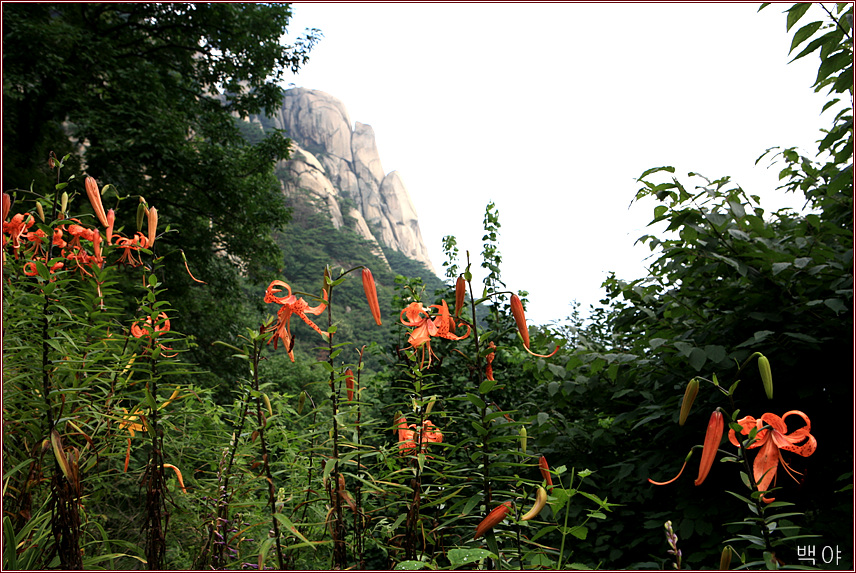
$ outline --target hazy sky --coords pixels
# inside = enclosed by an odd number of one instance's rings
[[[627,208],[640,185],[634,180],[647,168],[673,164],[682,180],[690,170],[714,179],[728,174],[748,192],[761,195],[768,210],[802,203],[775,190],[778,170],[754,162],[769,146],[796,146],[813,153],[820,128],[830,123],[834,111],[819,116],[825,97],[810,88],[819,67],[816,53],[787,66],[790,41],[782,12],[791,4],[773,5],[756,14],[758,4],[361,4],[296,3],[291,29],[296,35],[308,27],[319,28],[325,36],[292,84],[326,92],[344,102],[352,120],[373,126],[384,171],[398,170],[416,207],[423,236],[436,269],[442,274],[442,236],[456,235],[461,253],[468,249],[478,267],[485,205],[492,199],[499,209],[503,280],[511,290],[528,290],[530,302],[526,316],[537,324],[564,319],[575,299],[585,311],[604,295],[600,285],[610,270],[626,281],[644,277],[648,247],[633,245],[652,217],[654,205],[649,199]],[[823,16],[820,6],[813,6],[800,25]]]

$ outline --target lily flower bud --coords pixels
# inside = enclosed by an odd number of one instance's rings
[[[462,275],[457,278],[455,290],[455,312],[454,314],[455,318],[459,318],[460,314],[462,311],[464,303],[466,287],[466,281]]]
[[[531,509],[521,517],[521,521],[527,521],[532,519],[538,515],[545,506],[547,499],[547,493],[545,489],[539,486],[537,490],[536,500]]]
[[[435,405],[437,398],[436,394],[432,396],[427,405],[425,409],[425,416],[429,415]]]
[[[362,280],[364,289],[372,315],[377,325],[382,325],[381,316],[375,283],[371,272],[368,268],[364,268],[362,272]]]
[[[699,382],[697,378],[693,378],[687,385],[681,406],[679,420],[679,425],[683,426],[685,423],[693,403],[698,393],[699,387]]]
[[[40,202],[36,201],[36,208],[35,206],[38,215],[42,222],[45,222],[45,216],[43,208]]]
[[[773,399],[773,383],[770,364],[768,358],[762,354],[758,359],[758,365],[760,374],[765,392],[768,399]]]
[[[158,216],[156,208],[152,207],[148,210],[148,240],[147,247],[151,249],[155,240],[157,232]]]
[[[477,527],[475,534],[473,539],[477,539],[505,519],[511,507],[511,502],[507,501],[492,510],[482,521]]]
[[[69,198],[68,193],[64,191],[61,196],[60,203],[60,213],[65,214],[68,206],[68,202]]]
[[[553,484],[551,475],[549,470],[549,466],[545,456],[541,456],[539,460],[539,465],[542,476],[545,481],[548,488],[550,491],[553,487]]]
[[[115,222],[115,213],[113,209],[109,209],[106,216],[108,223],[106,231],[106,239],[108,245],[112,244],[112,239]]]
[[[136,227],[138,231],[142,231],[143,220],[147,213],[148,209],[144,198],[140,197],[139,203],[137,208],[136,217]]]
[[[722,414],[719,410],[715,410],[711,415],[705,436],[698,477],[694,482],[696,486],[701,485],[706,478],[712,465],[724,431],[724,423]]]
[[[730,546],[726,546],[723,550],[721,554],[719,570],[730,570],[730,566],[732,558],[732,551]]]
[[[85,189],[88,197],[98,219],[102,226],[106,227],[108,224],[106,217],[97,183],[94,178],[87,176],[85,179]]]
[[[350,401],[354,401],[354,376],[352,370],[349,368],[345,370],[345,384],[346,384],[348,400]]]
[[[525,427],[521,427],[519,433],[520,437],[521,453],[525,454],[527,447],[527,431]]]
[[[5,222],[7,218],[10,211],[12,202],[11,197],[8,193],[2,193],[2,209],[3,221]]]
[[[298,414],[302,414],[306,398],[306,391],[301,391],[300,395],[299,396],[297,407],[297,412]]]
[[[519,298],[516,294],[512,294],[510,303],[511,311],[516,323],[519,332],[523,340],[524,346],[528,349],[530,344],[529,331],[526,322],[523,306]]]

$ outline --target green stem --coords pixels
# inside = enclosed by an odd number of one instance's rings
[[[271,512],[272,526],[277,554],[279,569],[283,570],[283,557],[278,522],[275,516],[276,512],[276,494],[269,461],[269,455],[266,442],[265,433],[265,421],[262,414],[261,397],[257,395],[256,400],[256,412],[261,449],[263,466],[268,486],[269,501]],[[258,340],[253,340],[253,389],[259,394],[259,366],[261,350],[261,342]]]

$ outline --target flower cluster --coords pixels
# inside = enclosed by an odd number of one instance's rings
[[[436,358],[431,348],[431,337],[437,337],[455,341],[463,340],[469,336],[471,331],[469,325],[466,325],[467,329],[466,333],[460,336],[455,334],[456,324],[450,313],[446,302],[442,301],[440,305],[432,305],[427,308],[418,302],[412,302],[400,312],[400,322],[406,326],[415,328],[409,335],[408,341],[412,349],[422,349],[422,359],[420,363],[420,369],[424,363],[424,359],[426,348],[428,353],[428,366],[430,367],[432,357]],[[432,318],[430,308],[436,308],[438,312]]]

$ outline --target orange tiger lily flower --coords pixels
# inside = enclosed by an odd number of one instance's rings
[[[282,340],[290,358],[294,363],[293,346],[293,339],[290,328],[290,322],[292,314],[296,314],[308,325],[322,336],[329,337],[329,333],[322,331],[306,314],[319,315],[327,308],[327,295],[326,290],[322,291],[324,302],[312,307],[303,299],[292,294],[291,287],[283,281],[273,280],[265,292],[264,302],[269,303],[276,303],[281,305],[277,313],[278,321],[265,330],[276,332],[273,338],[267,342],[274,341],[274,349],[277,348],[278,341]],[[286,288],[289,296],[276,296],[282,291],[282,287]]]
[[[546,358],[553,357],[558,351],[561,345],[557,344],[553,352],[547,355],[543,355],[535,353],[530,350],[530,338],[528,328],[526,324],[524,309],[522,303],[516,294],[512,294],[510,304],[511,311],[524,344],[524,349],[530,354],[537,357]]]
[[[162,324],[153,326],[154,334],[151,329],[153,323],[151,317],[147,317],[143,326],[136,324],[131,325],[130,334],[136,338],[147,337],[145,338],[157,337],[160,333],[170,331],[171,329],[170,321],[166,313],[161,312],[158,317],[159,322],[163,320]],[[174,350],[162,344],[157,345],[163,350]],[[164,357],[169,358],[176,356],[177,353],[171,355],[163,354]]]
[[[403,454],[414,453],[416,448],[416,442],[421,439],[421,449],[424,454],[428,443],[442,443],[443,439],[443,433],[429,420],[423,420],[421,433],[418,429],[416,424],[412,424],[408,425],[405,417],[401,416],[398,420],[397,425],[399,448],[399,452]]]
[[[138,252],[136,260],[133,253],[147,247],[147,237],[138,231],[133,238],[118,237],[115,242],[115,246],[124,250],[117,263],[128,265],[132,267],[137,267],[143,265],[142,260]]]
[[[462,340],[468,337],[471,332],[469,325],[465,325],[468,331],[463,335],[459,336],[454,333],[456,329],[456,325],[454,320],[451,316],[446,301],[442,300],[440,305],[432,305],[432,308],[438,308],[438,315],[434,320],[434,324],[437,329],[437,336],[446,339],[456,341]]]
[[[414,439],[415,431],[408,427],[406,420],[403,416],[399,418],[397,426],[398,434],[399,452],[403,454],[409,453],[411,450],[415,450],[415,446]],[[415,424],[410,426],[415,427]]]
[[[481,536],[504,520],[511,508],[511,502],[507,501],[492,510],[482,521],[477,527],[475,534],[473,539],[477,539]]]
[[[553,487],[552,477],[550,472],[548,463],[545,456],[541,456],[539,460],[539,466],[541,474],[546,483],[549,492]]]
[[[490,381],[494,381],[492,363],[494,359],[496,346],[492,340],[488,345],[491,351],[486,357],[487,364],[485,369],[485,373],[486,379]]]
[[[372,315],[375,321],[378,326],[382,325],[381,316],[375,282],[369,268],[363,268],[362,277],[363,286]]]
[[[433,305],[429,308],[438,308],[438,314],[432,318],[429,309],[424,307],[418,302],[411,303],[400,312],[400,320],[405,326],[414,327],[408,338],[411,348],[416,349],[424,346],[422,359],[423,363],[426,348],[429,356],[429,368],[431,363],[431,359],[435,356],[431,348],[430,341],[431,337],[439,337],[455,341],[463,340],[469,336],[472,329],[467,325],[467,332],[461,336],[455,335],[456,326],[455,321],[451,316],[446,302],[442,301],[441,305]]]
[[[754,479],[759,491],[767,491],[776,477],[779,461],[791,477],[795,479],[794,472],[787,464],[781,454],[780,450],[790,451],[804,457],[812,455],[818,446],[816,440],[810,433],[810,419],[802,411],[792,410],[785,413],[782,417],[769,413],[763,414],[759,420],[749,415],[737,421],[742,429],[740,433],[747,436],[754,427],[758,429],[755,440],[747,449],[761,448],[755,458],[753,466]],[[789,433],[785,419],[793,415],[802,418],[806,426]],[[741,447],[734,430],[729,430],[729,440],[733,445]],[[767,503],[773,502],[775,498],[766,498],[762,496],[762,500]]]

